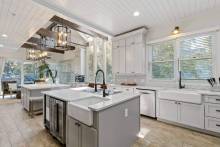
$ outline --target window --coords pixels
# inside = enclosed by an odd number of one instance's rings
[[[151,69],[152,67],[151,71],[152,77],[154,79],[173,79],[174,77],[174,41],[169,41],[158,44],[152,45],[152,48],[151,53],[152,51],[151,58]]]
[[[178,70],[182,71],[182,78],[185,80],[204,80],[213,77],[213,69],[212,64],[213,66],[212,51],[215,46],[216,42],[216,33],[208,33],[206,34],[199,34],[186,37],[182,37],[178,39],[155,44],[151,45],[150,56],[149,60],[151,69],[151,75],[152,79],[166,80],[173,79],[177,79],[177,74]],[[174,59],[179,59],[177,60]]]
[[[36,68],[34,63],[24,63],[23,67],[24,77],[24,84],[33,84],[36,79],[36,73],[35,68]]]
[[[112,82],[112,52],[111,41],[107,41],[100,38],[93,38],[93,40],[89,42],[89,46],[87,50],[87,81],[89,81],[94,82],[95,78],[95,72],[99,69],[100,69],[104,70],[105,74],[106,81],[108,82]],[[102,75],[100,74],[97,78],[98,83],[99,82],[102,82]]]
[[[214,35],[210,34],[203,34],[205,35],[196,36],[182,39],[181,41],[180,39],[180,69],[182,72],[183,79],[192,80],[199,79],[197,80],[206,79],[212,77],[212,51],[213,47]]]
[[[17,81],[18,84],[21,84],[21,67],[22,65],[20,61],[12,60],[6,60],[6,61],[4,65],[4,69],[2,77],[2,81],[6,81],[10,80]]]

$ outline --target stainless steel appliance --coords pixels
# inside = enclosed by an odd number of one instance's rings
[[[47,95],[45,102],[49,103],[47,104],[45,104],[44,112],[45,111],[44,115],[50,115],[48,116],[44,116],[45,127],[48,129],[49,129],[50,133],[56,138],[63,144],[65,144],[66,136],[66,102],[62,101],[52,97],[48,97]],[[48,111],[48,106],[49,104],[49,109]]]
[[[139,93],[141,94],[140,99],[140,110],[141,108],[140,112],[142,115],[149,116],[155,118],[156,118],[156,92],[155,90],[145,89],[140,88],[136,88]]]

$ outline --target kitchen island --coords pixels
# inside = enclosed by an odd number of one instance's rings
[[[34,109],[38,109],[39,110],[43,108],[43,94],[41,92],[50,90],[55,89],[60,89],[67,88],[71,87],[69,85],[59,84],[29,84],[25,85],[21,85],[21,102],[25,110],[30,111],[30,100],[35,98],[41,99],[41,101],[35,105],[34,104]]]
[[[66,144],[67,147],[114,147],[118,146],[123,147],[128,147],[132,145],[136,140],[138,134],[140,130],[140,95],[137,93],[129,92],[113,93],[108,96],[103,98],[100,94],[77,89],[78,88],[72,88],[68,89],[47,91],[43,92],[44,96],[44,122],[45,126],[53,136],[57,138],[61,143]]]

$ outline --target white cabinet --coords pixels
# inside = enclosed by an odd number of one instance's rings
[[[159,99],[159,114],[158,118],[179,123],[190,126],[199,128],[204,129],[204,105],[195,104],[182,102],[175,101],[163,99]]]
[[[220,96],[218,95],[204,95],[205,101],[205,129],[211,131],[215,132],[220,133]]]
[[[137,36],[142,36],[140,35],[134,35],[126,39],[126,69],[126,73],[131,74],[144,74],[145,72],[145,54],[145,44],[143,42],[139,42],[142,40]]]
[[[113,50],[112,54],[113,66],[113,72],[117,74],[124,74],[122,73],[129,74],[145,74],[145,67],[146,63],[145,44],[145,36],[146,30],[144,29],[143,29],[133,32],[120,36],[114,38],[113,41]]]
[[[205,119],[205,129],[208,130],[215,132],[220,133],[220,119],[217,118],[207,117]]]
[[[67,130],[66,146],[69,147],[97,147],[98,145],[97,140],[98,142],[98,138],[97,130],[91,127],[87,126],[76,120],[68,116],[67,117]]]
[[[179,122],[183,124],[188,125],[199,128],[204,128],[204,106],[202,105],[194,104],[179,102],[180,111],[179,112]]]
[[[121,40],[113,42],[112,57],[112,63],[113,69],[113,73],[117,74],[121,74],[125,73],[125,40]]]
[[[176,101],[173,101],[160,99],[159,102],[159,117],[166,120],[173,121],[177,122],[178,120],[178,104],[177,106]]]

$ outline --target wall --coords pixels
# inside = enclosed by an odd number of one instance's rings
[[[216,9],[213,9],[212,11],[200,13],[199,15],[190,17],[183,19],[175,24],[168,26],[162,26],[164,25],[153,27],[155,28],[150,28],[147,37],[147,43],[156,41],[166,39],[170,37],[171,33],[175,26],[180,26],[181,31],[183,35],[186,34],[195,33],[200,31],[207,30],[214,28],[220,28],[220,10]],[[214,54],[215,72],[216,77],[220,77],[220,59],[218,55],[220,55],[220,33],[218,30],[217,37],[217,47],[213,54]],[[178,82],[177,80],[171,81],[154,81],[150,80],[149,76],[147,73],[146,80],[146,85],[157,86],[176,87],[178,86]],[[199,84],[201,88],[209,88],[209,86],[207,82],[206,81],[202,82],[193,82],[191,81],[186,83],[187,87],[194,88],[198,87]],[[148,53],[146,57],[147,59],[148,62]]]

